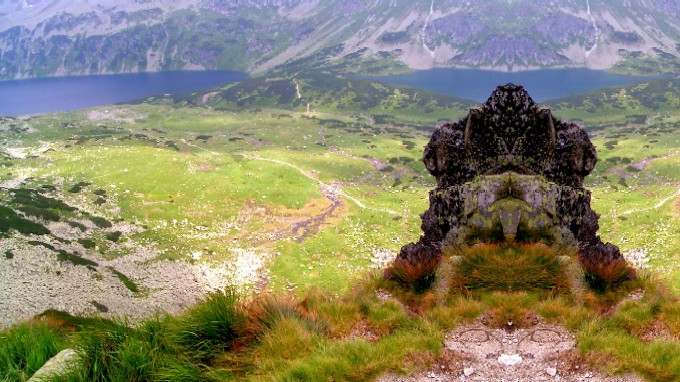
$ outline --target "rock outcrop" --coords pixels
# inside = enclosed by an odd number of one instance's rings
[[[471,110],[466,118],[460,121],[445,124],[436,131],[424,151],[424,165],[437,180],[437,186],[429,195],[430,207],[421,217],[423,234],[418,242],[409,244],[402,248],[398,258],[413,264],[437,258],[444,247],[465,245],[475,242],[500,242],[508,240],[523,242],[543,241],[577,248],[582,259],[600,263],[623,260],[618,247],[603,243],[597,234],[599,215],[590,207],[591,193],[583,187],[583,180],[593,169],[597,161],[596,150],[585,131],[575,124],[554,119],[549,110],[539,108],[521,86],[509,84],[497,88],[481,108]]]

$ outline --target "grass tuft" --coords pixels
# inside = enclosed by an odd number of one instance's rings
[[[635,279],[636,273],[634,269],[622,258],[608,262],[604,262],[598,259],[592,259],[588,257],[581,256],[580,261],[585,273],[585,279],[590,288],[597,292],[602,294],[617,288],[624,283]]]
[[[37,322],[30,322],[0,332],[0,379],[5,382],[24,381],[29,378],[52,357],[65,348],[65,342],[59,332],[53,329],[45,323]]]
[[[386,280],[394,281],[408,289],[418,293],[426,292],[434,282],[436,277],[436,271],[441,259],[441,254],[436,248],[419,244],[409,244],[403,248],[390,267],[385,270],[384,276]]]
[[[517,246],[509,244],[503,245],[479,244],[461,252],[460,260],[453,265],[457,272],[457,284],[461,286],[466,293],[473,293],[497,291],[505,291],[510,292],[517,291],[557,293],[568,290],[568,281],[564,275],[564,264],[560,259],[556,250],[539,244]]]
[[[244,327],[247,319],[243,312],[237,307],[238,296],[232,291],[227,290],[224,292],[214,293],[208,296],[204,302],[196,305],[177,321],[174,330],[176,343],[193,351],[200,358],[207,359],[211,353],[230,349],[238,337],[238,329]]]

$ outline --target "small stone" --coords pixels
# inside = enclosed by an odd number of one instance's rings
[[[474,368],[470,367],[466,368],[464,368],[463,373],[465,377],[469,377],[473,375],[475,372]]]
[[[518,354],[511,355],[501,354],[498,358],[498,362],[502,364],[503,365],[510,367],[519,365],[523,360],[521,356]]]
[[[547,372],[545,373],[551,377],[555,377],[557,374],[557,370],[556,368],[548,367],[545,372]]]

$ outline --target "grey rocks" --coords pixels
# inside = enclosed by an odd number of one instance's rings
[[[427,169],[437,180],[437,186],[429,195],[430,207],[421,217],[423,234],[418,243],[403,246],[398,258],[417,264],[419,256],[426,263],[447,246],[458,246],[480,242],[503,242],[509,240],[521,242],[544,242],[578,248],[581,257],[599,263],[624,260],[617,246],[603,243],[597,234],[599,215],[590,207],[591,193],[583,187],[583,180],[593,169],[597,161],[596,150],[585,131],[575,124],[560,121],[553,117],[550,110],[539,108],[521,85],[508,84],[497,88],[481,108],[471,110],[465,119],[442,125],[433,135],[424,152],[423,160]]]

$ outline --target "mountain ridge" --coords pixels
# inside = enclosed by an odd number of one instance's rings
[[[423,1],[401,4],[394,0],[383,0],[368,4],[352,0],[260,0],[256,1],[224,0],[217,1],[199,0],[110,2],[105,6],[93,1],[72,2],[8,0],[0,3],[0,79],[141,71],[234,69],[257,73],[316,54],[335,46],[334,59],[356,54],[365,59],[393,61],[395,70],[426,69],[436,67],[470,67],[500,70],[520,70],[563,67],[582,67],[640,73],[661,72],[680,72],[680,4],[671,0],[652,4],[637,0],[620,3],[605,0],[583,1],[563,0],[540,4],[523,1],[488,0],[474,3],[460,0]]]

